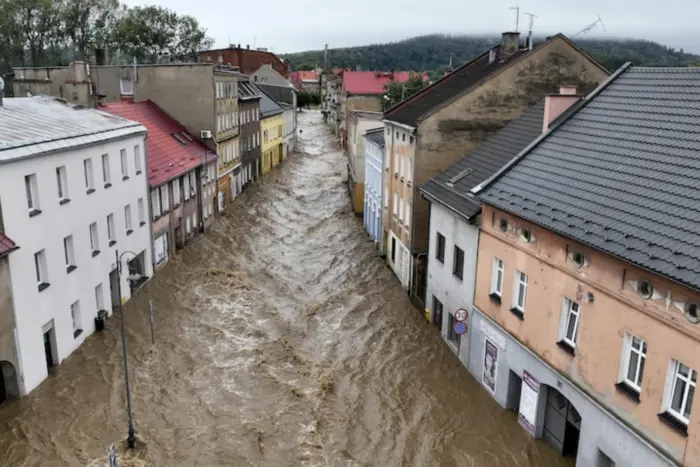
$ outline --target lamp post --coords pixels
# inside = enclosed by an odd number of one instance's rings
[[[127,352],[125,333],[125,320],[122,302],[121,286],[122,266],[121,262],[122,258],[125,254],[130,253],[135,257],[139,256],[130,251],[125,251],[120,255],[118,249],[115,254],[117,264],[118,276],[117,287],[119,295],[119,309],[121,317],[121,337],[123,353],[123,359],[125,383],[128,417],[128,435],[127,440],[129,448],[132,449],[135,447],[136,439],[133,423],[130,389],[128,373]],[[127,280],[131,282],[143,278],[139,273],[129,274]]]

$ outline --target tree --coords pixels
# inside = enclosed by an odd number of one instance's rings
[[[382,110],[385,111],[407,98],[422,90],[427,84],[422,75],[417,73],[411,75],[405,83],[401,83],[393,81],[384,86],[385,92],[382,98]]]
[[[71,45],[78,54],[78,58],[85,59],[87,51],[94,47],[104,48],[109,44],[110,38],[117,16],[124,11],[120,6],[118,0],[67,0],[61,14],[65,28],[65,34]]]

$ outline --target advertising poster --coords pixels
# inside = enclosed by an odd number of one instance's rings
[[[486,338],[484,349],[484,357],[482,378],[482,382],[491,393],[495,394],[496,386],[498,362],[498,347]]]
[[[533,436],[535,436],[535,426],[538,401],[539,381],[526,371],[523,372],[521,395],[518,419],[521,425]]]

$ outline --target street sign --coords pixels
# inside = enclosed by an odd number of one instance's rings
[[[464,321],[466,320],[468,315],[466,310],[464,309],[458,309],[455,313],[455,319],[458,321]]]
[[[462,335],[466,333],[467,329],[467,324],[462,321],[457,321],[454,325],[454,330],[455,334],[460,335]]]
[[[117,467],[117,459],[115,446],[116,445],[112,444],[109,449],[108,453],[109,467]]]

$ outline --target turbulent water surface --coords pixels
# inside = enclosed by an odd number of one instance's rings
[[[564,463],[544,442],[532,440],[518,424],[515,415],[500,408],[445,347],[435,327],[425,322],[373,248],[362,228],[361,221],[351,213],[346,184],[345,159],[316,112],[301,113],[298,150],[263,181],[249,188],[228,213],[167,264],[127,307],[126,315],[134,417],[137,434],[146,443],[138,454],[147,466],[556,466]],[[126,415],[118,318],[115,314],[104,333],[93,335],[27,398],[0,405],[0,464],[10,466],[102,465],[109,445],[126,437]],[[149,298],[156,306],[156,345],[152,348],[146,310]]]

